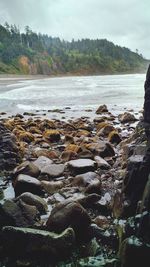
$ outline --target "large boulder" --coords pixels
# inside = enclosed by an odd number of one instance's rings
[[[63,259],[71,254],[72,249],[75,243],[75,235],[73,229],[71,228],[66,229],[65,231],[58,235],[59,234],[52,233],[47,231],[27,228],[22,228],[12,227],[8,226],[3,228],[2,235],[2,239],[3,249],[5,253],[10,256],[16,257],[17,259],[25,255],[27,258],[38,259],[42,259],[42,261],[48,259],[51,261],[57,261]]]
[[[1,203],[0,206],[0,228],[8,225],[22,227],[30,227],[34,225],[39,219],[39,217],[37,209],[35,206],[31,206],[26,204],[22,201],[20,199],[16,204],[14,201],[10,200],[6,200],[3,205]]]
[[[85,231],[89,226],[91,222],[90,216],[88,214],[84,208],[78,203],[74,202],[70,202],[66,201],[66,202],[56,205],[54,209],[52,211],[47,222],[47,228],[49,231],[53,231],[59,233],[65,229],[70,226],[75,230],[76,234],[82,233],[82,231]]]

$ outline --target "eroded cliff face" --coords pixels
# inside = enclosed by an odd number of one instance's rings
[[[60,72],[61,67],[59,64],[55,63],[46,56],[48,55],[42,55],[42,57],[35,57],[32,61],[26,56],[22,56],[18,59],[18,63],[19,69],[22,74],[28,74],[33,75],[40,74],[47,75],[54,74],[58,72]]]

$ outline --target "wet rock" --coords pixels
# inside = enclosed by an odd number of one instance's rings
[[[16,179],[14,183],[13,183],[15,194],[16,197],[20,195],[25,192],[29,192],[34,194],[37,195],[43,195],[42,186],[40,181],[33,177],[27,175],[21,174],[19,174]]]
[[[94,223],[99,227],[103,229],[107,229],[110,225],[110,221],[108,220],[106,216],[101,215],[97,216],[94,220]]]
[[[103,141],[101,141],[94,143],[90,143],[86,145],[86,148],[90,150],[93,154],[94,155],[98,155],[102,157],[102,158],[114,156],[115,154],[115,152],[111,144],[107,142]]]
[[[96,114],[100,114],[106,112],[108,112],[108,109],[106,105],[100,105],[98,109],[96,110]]]
[[[23,131],[22,133],[21,131],[18,137],[19,140],[22,141],[27,142],[25,143],[30,143],[34,141],[34,135],[29,132],[27,132]]]
[[[39,168],[34,164],[32,162],[26,161],[24,162],[15,168],[13,172],[13,176],[15,177],[20,174],[23,174],[28,175],[34,177],[38,178],[37,177],[39,176],[40,172]]]
[[[114,126],[110,124],[105,125],[103,128],[102,126],[102,130],[101,128],[97,133],[98,136],[102,136],[107,137],[110,133],[111,132],[115,130]]]
[[[78,186],[85,187],[91,184],[96,181],[97,182],[99,182],[99,176],[94,172],[88,172],[81,174],[74,177],[72,184]]]
[[[123,113],[125,114],[120,114],[118,117],[119,121],[122,123],[124,123],[133,122],[137,120],[134,115],[128,112]]]
[[[94,171],[96,168],[96,162],[90,159],[78,159],[76,160],[72,160],[68,162],[68,167],[72,174],[77,175],[75,174],[80,174],[90,171]]]
[[[46,175],[50,178],[55,178],[60,176],[64,173],[65,165],[63,164],[52,164],[48,165],[43,168],[42,167],[41,174]]]
[[[132,267],[134,263],[134,266],[139,267],[143,266],[144,263],[144,267],[148,267],[149,266],[150,258],[150,247],[149,245],[142,242],[141,240],[134,236],[132,236],[124,240],[121,246],[120,252],[121,266],[122,267]]]
[[[29,258],[31,257],[35,259],[39,259],[43,258],[43,261],[47,259],[51,260],[51,262],[53,261],[57,261],[65,258],[65,257],[70,255],[73,247],[75,243],[75,235],[73,229],[69,228],[60,234],[51,233],[46,231],[27,228],[22,228],[12,227],[8,226],[3,228],[3,245],[5,253],[14,257],[20,258],[22,256],[27,255],[25,256]]]
[[[54,162],[52,160],[44,156],[39,156],[38,159],[37,159],[32,163],[36,166],[37,166],[40,171],[46,166],[51,164]]]
[[[91,194],[90,194],[87,196],[79,198],[77,201],[79,203],[85,208],[93,208],[93,205],[100,200],[100,195],[96,194],[97,193],[93,193]]]
[[[36,207],[27,205],[21,201],[17,203],[16,203],[11,200],[6,200],[3,205],[1,203],[0,206],[0,228],[7,225],[25,227],[30,227],[34,225],[38,220],[39,219],[38,214]]]
[[[71,151],[77,153],[81,152],[82,151],[81,147],[75,144],[69,144],[65,149],[65,151]]]
[[[44,133],[44,138],[51,142],[58,142],[60,139],[60,132],[56,130],[46,130]]]
[[[48,208],[46,201],[42,198],[29,192],[26,192],[22,194],[15,200],[18,201],[20,199],[27,204],[33,206],[35,206],[41,214],[45,214],[47,212]]]
[[[108,139],[110,143],[119,144],[122,140],[120,136],[117,131],[113,131],[109,133],[108,138]]]
[[[83,230],[87,229],[91,222],[91,220],[88,214],[84,208],[78,203],[74,202],[67,202],[65,203],[56,205],[56,206],[52,211],[47,222],[47,228],[49,231],[53,231],[58,233],[64,230],[65,229],[69,226],[70,226],[74,229],[77,234],[81,233]]]
[[[102,189],[101,182],[99,181],[93,181],[93,183],[87,186],[85,190],[85,193],[90,194],[96,193],[97,194],[101,194]]]
[[[65,151],[64,152],[63,151],[61,155],[61,159],[64,163],[65,162],[72,160],[77,159],[78,156],[76,152],[70,151]]]
[[[0,124],[0,169],[1,171],[5,169],[6,170],[10,170],[14,168],[21,160],[22,156],[19,150],[19,149],[15,135],[10,132],[1,122]]]
[[[110,168],[111,167],[110,164],[108,164],[106,160],[105,161],[102,157],[98,156],[95,156],[94,159],[97,164],[98,168],[105,169],[106,170]]]
[[[56,192],[63,187],[63,182],[61,181],[43,181],[45,180],[41,181],[42,186],[45,191],[50,194],[52,194]]]

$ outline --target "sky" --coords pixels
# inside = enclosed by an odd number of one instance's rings
[[[37,32],[46,33],[51,36],[59,37],[65,40],[88,38],[95,39],[106,39],[113,42],[118,45],[127,47],[134,51],[138,50],[144,57],[150,59],[150,0],[0,0],[0,23],[3,24],[7,21],[10,24],[16,24],[22,32],[26,25],[29,25],[32,30]]]

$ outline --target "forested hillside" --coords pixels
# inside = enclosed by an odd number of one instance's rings
[[[5,25],[0,25],[0,73],[30,74],[53,74],[51,75],[60,74],[92,74],[115,73],[126,73],[141,72],[145,70],[148,62],[143,57],[143,56],[131,51],[127,48],[118,46],[104,39],[95,39],[97,40],[83,39],[77,41],[73,40],[70,42],[51,37],[45,34],[38,34],[34,32],[27,26],[22,34],[16,26],[5,23]]]

